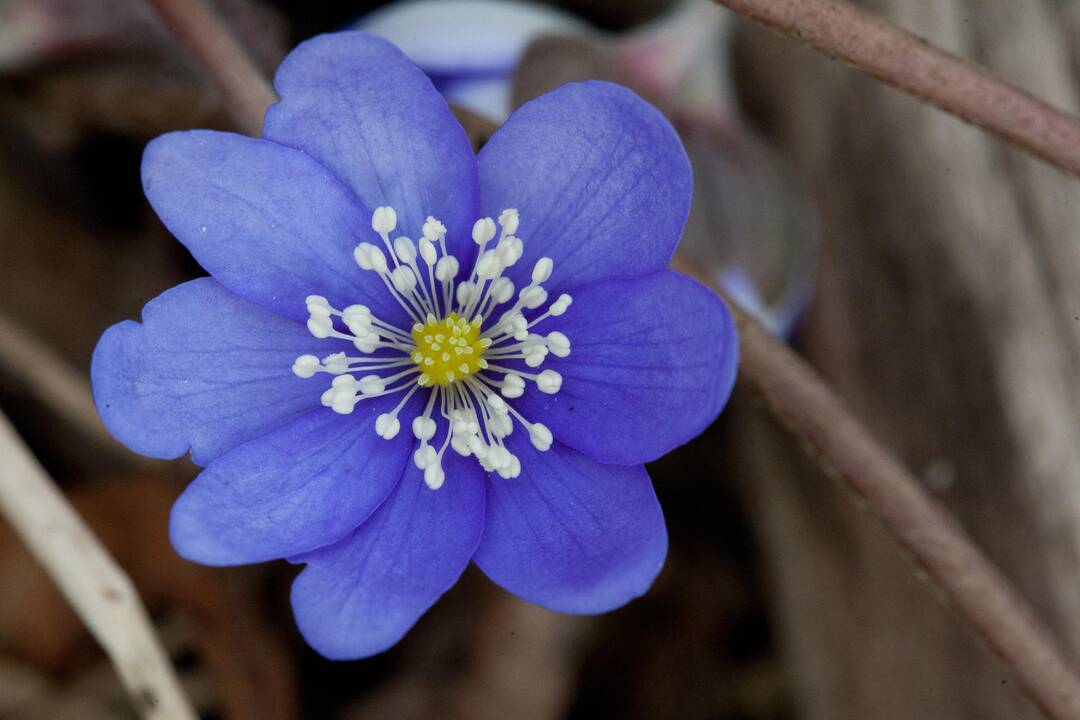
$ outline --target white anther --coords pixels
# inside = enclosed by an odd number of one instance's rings
[[[492,416],[487,425],[492,434],[498,438],[502,438],[511,434],[513,430],[513,422],[512,417],[508,414]]]
[[[381,394],[385,389],[385,382],[383,378],[377,375],[371,374],[363,377],[359,380],[358,387],[359,391],[366,396]]]
[[[435,246],[430,240],[425,237],[419,240],[419,254],[427,265],[431,266],[435,264],[437,260],[437,252]]]
[[[437,428],[435,421],[428,417],[422,416],[417,416],[412,423],[412,430],[415,437],[420,440],[430,440],[435,434]]]
[[[499,224],[502,228],[504,233],[508,235],[513,235],[518,229],[520,217],[517,209],[510,208],[503,210],[498,219]]]
[[[333,330],[333,324],[329,317],[317,316],[311,316],[307,322],[307,327],[310,333],[317,339],[324,339],[328,337]]]
[[[521,397],[524,391],[525,385],[524,379],[520,375],[510,374],[506,375],[501,385],[500,391],[503,397],[511,399]]]
[[[429,488],[433,490],[437,490],[443,485],[445,478],[445,474],[440,464],[436,463],[427,466],[424,471],[424,479]]]
[[[325,297],[318,295],[309,295],[305,300],[307,309],[310,314],[318,316],[330,316],[332,308]]]
[[[538,286],[531,286],[522,290],[520,297],[523,304],[526,308],[533,309],[538,308],[546,302],[548,295],[547,291]]]
[[[451,439],[450,446],[455,452],[464,457],[468,457],[471,453],[468,441],[468,436],[454,434]]]
[[[456,292],[456,297],[459,304],[464,307],[470,303],[476,290],[476,286],[473,282],[465,281],[458,285]]]
[[[395,288],[402,294],[409,294],[417,286],[417,279],[411,268],[402,264],[396,268],[391,274],[391,278]]]
[[[341,375],[347,372],[349,363],[343,351],[326,356],[322,361],[324,369],[328,372],[335,375]]]
[[[555,394],[560,390],[562,383],[562,376],[558,372],[549,369],[541,372],[536,378],[536,383],[539,390],[548,394]]]
[[[510,236],[503,239],[496,248],[496,252],[504,266],[508,267],[514,265],[522,257],[524,250],[524,245],[520,238]]]
[[[379,415],[376,419],[375,425],[376,433],[381,437],[388,440],[392,439],[399,434],[401,423],[395,414],[384,413]]]
[[[553,259],[546,257],[542,257],[536,262],[532,271],[532,282],[537,285],[546,282],[550,277],[553,271]]]
[[[531,368],[536,368],[542,365],[548,353],[548,349],[544,346],[537,346],[535,347],[528,347],[523,349],[524,359],[525,364]]]
[[[360,243],[354,251],[354,257],[358,265],[365,270],[373,270],[380,273],[386,272],[388,268],[385,256],[381,249],[369,243]]]
[[[488,450],[488,446],[482,441],[478,435],[473,435],[467,438],[467,447],[470,452],[478,458],[483,459],[487,454]]]
[[[371,319],[371,314],[370,310],[367,306],[360,304],[354,304],[346,307],[342,312],[343,320],[347,323],[351,322],[353,318],[358,318],[363,317],[369,320]]]
[[[520,463],[516,456],[515,456],[503,447],[496,447],[495,450],[499,451],[499,457],[495,464],[495,469],[499,476],[505,479],[510,479],[517,476],[520,472]]]
[[[501,271],[501,263],[499,258],[494,251],[486,251],[476,262],[475,270],[478,277],[485,280],[495,278]]]
[[[528,322],[522,313],[516,313],[510,322],[511,327],[515,334],[523,331],[527,337],[528,333]]]
[[[552,446],[553,438],[551,431],[546,426],[541,423],[533,423],[529,430],[530,439],[533,445],[537,450],[546,451]]]
[[[386,206],[376,207],[372,215],[372,229],[381,234],[388,234],[394,231],[397,225],[397,217],[396,212],[392,207]]]
[[[449,282],[457,276],[459,269],[459,264],[456,258],[452,256],[444,256],[438,260],[435,269],[435,276],[441,282]]]
[[[513,296],[515,288],[513,282],[508,278],[504,277],[500,277],[493,283],[490,291],[492,296],[497,304],[501,304],[510,300]]]
[[[422,231],[423,237],[433,242],[445,236],[446,228],[442,223],[432,216],[428,216],[425,221],[422,227]]]
[[[423,470],[428,467],[433,463],[437,461],[437,451],[430,445],[424,444],[414,452],[413,459],[417,468]]]
[[[486,243],[493,239],[496,233],[496,229],[495,222],[489,217],[485,217],[475,221],[472,231],[472,238],[476,244],[481,245]]]
[[[393,246],[395,253],[401,262],[409,264],[413,262],[417,255],[417,250],[416,246],[411,239],[405,236],[400,236],[394,240]]]
[[[358,337],[362,337],[371,333],[372,323],[372,318],[370,314],[355,312],[348,312],[347,308],[342,315],[342,320],[353,334]]]
[[[356,349],[365,354],[370,354],[377,348],[379,337],[376,333],[371,333],[363,336],[358,336],[353,340],[353,344]]]
[[[553,355],[560,358],[567,357],[570,353],[570,340],[564,333],[557,331],[553,331],[547,335],[546,341],[549,349]]]
[[[565,313],[567,309],[572,303],[572,297],[568,294],[565,293],[560,295],[558,299],[550,305],[548,312],[553,316],[560,316]]]
[[[503,415],[509,412],[508,406],[500,396],[492,394],[486,397],[486,403],[492,412],[497,415]]]
[[[339,414],[347,415],[352,413],[358,400],[353,396],[346,396],[336,393],[330,406],[333,411]]]
[[[294,362],[292,368],[293,373],[298,377],[303,378],[310,378],[320,369],[321,364],[317,356],[306,354],[297,358]]]

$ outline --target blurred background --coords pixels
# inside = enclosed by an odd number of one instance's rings
[[[0,408],[134,581],[195,705],[203,718],[684,718],[695,720],[1035,718],[1037,714],[957,617],[941,604],[885,532],[825,476],[743,385],[709,432],[649,468],[667,518],[672,547],[665,567],[650,593],[615,613],[589,619],[552,614],[501,591],[472,568],[395,649],[370,660],[332,664],[306,647],[291,621],[287,589],[297,569],[285,563],[211,570],[178,559],[166,539],[168,506],[197,469],[187,461],[149,462],[126,451],[106,434],[89,402],[88,366],[98,336],[167,288],[203,272],[150,211],[138,181],[142,147],[163,131],[200,127],[234,129],[219,97],[142,0],[0,0]],[[268,74],[295,43],[315,34],[356,26],[386,35],[414,57],[452,102],[478,145],[516,105],[566,81],[600,77],[628,84],[666,112],[684,138],[695,172],[695,201],[680,252],[815,365],[861,419],[958,517],[1070,649],[1080,649],[1080,199],[1075,181],[955,120],[701,0],[570,0],[542,5],[493,0],[404,2],[217,0],[214,7]],[[127,718],[136,716],[104,655],[12,531],[0,520],[0,720]],[[1080,104],[1080,3],[1061,0],[868,0],[860,4],[1074,113]]]

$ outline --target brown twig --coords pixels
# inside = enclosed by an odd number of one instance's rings
[[[1054,720],[1080,719],[1080,681],[1046,630],[1008,582],[942,507],[929,498],[908,472],[867,433],[810,367],[737,308],[733,308],[741,333],[741,377],[760,389],[772,411],[802,440],[814,449],[823,465],[835,470],[846,486],[866,501],[897,539],[1019,679],[1021,687],[1044,713]],[[1019,91],[1001,85],[952,57],[919,46],[916,39],[857,13],[852,17],[869,24],[878,42],[893,39],[882,51],[894,63],[914,52],[911,63],[948,60],[952,74],[945,73],[941,88],[932,87],[936,76],[922,77],[926,98],[940,97],[944,108],[984,105],[969,95],[981,83],[1020,104],[1004,117],[1011,129],[1027,111],[1042,119],[1035,131],[1001,133],[1011,141],[1023,138],[1041,140],[1032,147],[1048,147],[1049,160],[1059,156],[1057,142],[1042,143],[1045,133],[1038,130],[1055,118],[1066,138],[1071,130],[1078,141],[1068,156],[1074,159],[1067,169],[1080,171],[1080,131],[1074,121]],[[835,38],[837,27],[818,15],[841,4],[809,0],[721,0],[735,9],[756,8],[762,18],[772,17],[769,7],[779,8],[777,15],[816,18],[824,39]],[[220,85],[235,81],[238,68],[228,66],[223,59],[236,53],[208,53],[200,42],[190,44]],[[267,80],[248,62],[241,66],[251,72],[242,82],[270,94]],[[842,42],[866,55],[873,44],[851,35]],[[167,5],[181,14],[193,5],[165,0],[148,0],[158,6]],[[817,13],[800,11],[800,3],[817,9]],[[839,11],[844,18],[855,10]],[[957,77],[966,80],[958,88]]]
[[[129,463],[136,457],[127,450],[107,431],[94,406],[90,385],[84,373],[78,371],[57,354],[54,350],[4,315],[0,313],[0,369],[26,384],[43,404],[58,417],[74,426],[88,439],[94,442],[96,448]]]
[[[843,0],[713,0],[769,28],[808,44],[832,58],[841,60],[856,68],[1012,143],[1074,175],[1080,176],[1080,119],[1061,111],[1026,92],[996,79],[980,67],[942,50],[880,18]]]
[[[53,579],[81,619],[105,650],[141,716],[161,720],[194,720],[195,714],[182,693],[172,668],[157,639],[146,612],[131,582],[66,500],[21,440],[4,416],[0,413],[0,511]]]
[[[846,487],[860,497],[947,598],[968,621],[1017,678],[1021,687],[1049,719],[1074,720],[1080,717],[1080,679],[1048,631],[1002,573],[983,554],[951,514],[924,491],[919,483],[850,413],[817,373],[732,301],[728,300],[740,332],[740,377],[759,390],[771,412],[811,449],[818,462]],[[677,267],[721,293],[718,287],[683,263]]]
[[[276,95],[251,58],[203,0],[147,0],[171,30],[192,52],[221,92],[225,105],[241,130],[252,136],[260,137],[266,108],[276,100]],[[260,81],[251,82],[256,76]]]

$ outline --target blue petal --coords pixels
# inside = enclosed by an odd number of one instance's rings
[[[648,276],[600,282],[572,291],[573,303],[563,316],[541,322],[535,332],[562,331],[571,341],[571,354],[562,360],[549,355],[544,365],[563,375],[562,387],[557,395],[545,395],[531,387],[515,404],[528,419],[547,424],[556,438],[601,462],[631,465],[651,461],[699,435],[716,417],[730,396],[738,364],[738,334],[724,301],[693,280],[668,269]]]
[[[412,439],[400,437],[387,441],[377,435],[373,425],[378,414],[389,411],[400,399],[397,395],[359,403],[352,415],[344,416],[322,407],[260,438],[244,443],[210,464],[187,488],[173,506],[169,529],[173,545],[182,557],[208,565],[235,565],[293,556],[334,543],[360,525],[382,503],[401,477],[413,449]]]
[[[443,462],[448,476],[440,490],[430,490],[423,481],[423,473],[410,463],[396,489],[372,517],[347,538],[334,545],[296,559],[309,564],[292,585],[292,603],[298,627],[310,646],[330,659],[351,659],[374,655],[394,645],[435,601],[457,581],[477,546],[484,524],[484,476],[476,461],[450,452]]]
[[[325,295],[336,308],[363,302],[385,318],[401,322],[404,316],[375,273],[362,271],[356,264],[352,252],[360,241],[382,243],[370,228],[370,212],[324,167],[301,152],[270,142],[210,130],[169,133],[150,142],[144,154],[142,172],[145,194],[164,224],[192,253],[196,260],[228,289],[271,310],[299,320],[307,319],[305,299],[309,294]]]
[[[475,156],[464,131],[428,78],[397,48],[380,38],[357,31],[320,35],[299,45],[280,65],[273,84],[282,100],[268,110],[263,131],[266,138],[303,150],[330,169],[350,187],[366,208],[389,205],[398,212],[398,233],[417,238],[427,215],[434,215],[447,226],[449,247],[466,268],[472,256],[471,229],[477,206],[477,174]]]
[[[243,442],[262,435],[319,406],[321,389],[292,375],[291,364],[301,354],[324,349],[327,354],[340,350],[334,342],[315,340],[304,327],[234,295],[208,277],[177,286],[148,303],[143,310],[143,324],[125,320],[105,331],[94,352],[91,371],[95,403],[107,427],[120,441],[138,453],[162,459],[179,457],[191,449],[193,461],[202,465]]]
[[[626,467],[600,464],[557,442],[546,452],[535,451],[520,428],[507,438],[507,447],[518,456],[523,470],[518,478],[507,480],[495,476],[489,477],[486,528],[473,560],[496,583],[524,599],[556,611],[584,614],[603,613],[645,593],[662,567],[667,549],[667,536],[663,516],[649,478],[642,466]]]
[[[566,85],[520,107],[486,144],[478,157],[483,214],[495,217],[506,207],[520,210],[520,235],[524,242],[524,258],[508,273],[516,282],[528,274],[536,260],[546,255],[556,261],[554,274],[545,286],[551,292],[605,278],[646,274],[666,267],[680,238],[690,207],[692,179],[689,162],[675,131],[657,110],[627,89],[607,82],[591,82]]]

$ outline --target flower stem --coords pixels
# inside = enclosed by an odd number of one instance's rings
[[[808,44],[831,58],[840,60],[886,83],[902,90],[1024,149],[1069,173],[1080,176],[1080,119],[1056,108],[1020,89],[996,79],[983,69],[932,45],[921,38],[843,0],[713,0],[771,29]]]
[[[808,448],[825,472],[861,499],[953,605],[971,624],[1016,677],[1021,687],[1048,719],[1065,720],[1080,718],[1080,679],[1048,631],[998,568],[983,554],[951,514],[925,492],[919,482],[852,416],[837,396],[810,367],[726,296],[740,333],[740,378],[759,390],[771,412]],[[675,265],[721,294],[718,287],[689,267]]]
[[[263,119],[267,107],[276,101],[276,94],[248,54],[203,0],[147,0],[169,28],[190,50],[194,56],[203,66],[221,94],[226,107],[241,130],[247,134],[257,137],[261,136]]]
[[[41,563],[110,658],[141,717],[165,720],[194,720],[196,715],[182,693],[178,681],[149,621],[147,614],[130,580],[76,513],[21,440],[6,418],[0,413],[0,511]]]

